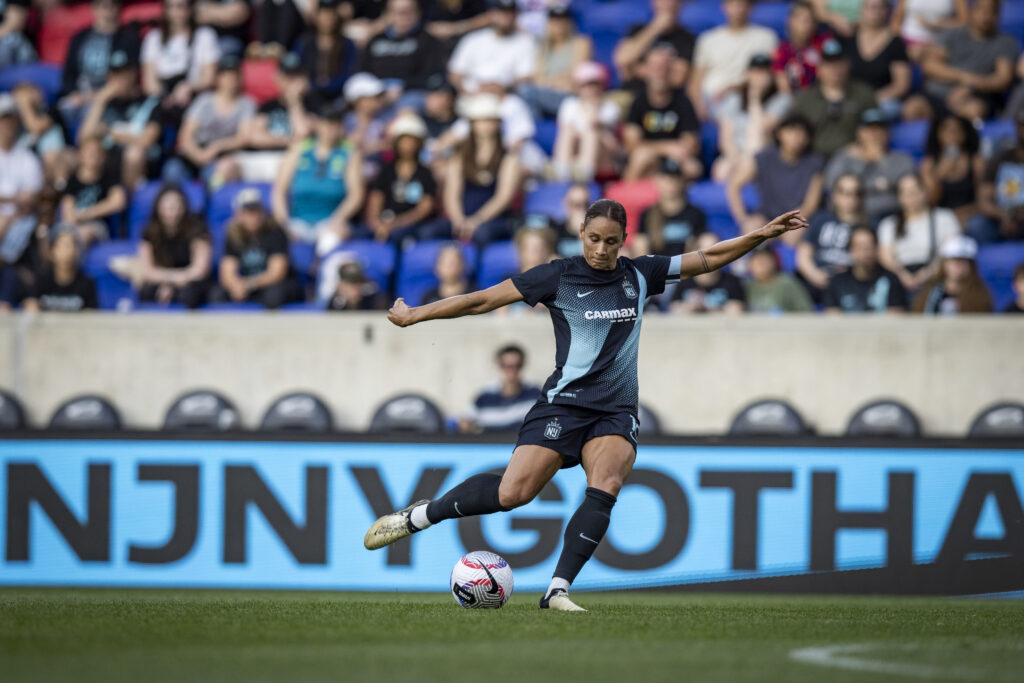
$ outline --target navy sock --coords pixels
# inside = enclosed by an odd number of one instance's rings
[[[481,473],[467,479],[447,492],[441,497],[429,503],[426,510],[427,519],[433,524],[446,519],[477,515],[483,515],[506,510],[500,503],[498,493],[502,475],[493,473]]]
[[[617,497],[595,488],[587,487],[584,500],[567,524],[563,541],[563,548],[553,576],[565,580],[571,584],[585,564],[590,558],[605,534],[609,524],[611,511]]]

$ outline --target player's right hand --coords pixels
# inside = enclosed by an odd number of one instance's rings
[[[411,313],[411,308],[405,303],[404,298],[400,297],[395,300],[393,305],[388,312],[388,320],[397,326],[404,327],[412,324]]]

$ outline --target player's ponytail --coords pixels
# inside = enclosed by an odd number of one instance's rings
[[[604,198],[591,203],[588,207],[585,214],[583,225],[585,227],[589,224],[592,219],[599,217],[605,217],[619,224],[624,234],[626,233],[627,218],[626,211],[620,203],[614,200]]]

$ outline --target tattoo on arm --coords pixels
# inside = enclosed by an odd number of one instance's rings
[[[698,254],[701,260],[703,268],[703,272],[706,273],[710,271],[707,261],[704,254],[702,250],[698,250]]]

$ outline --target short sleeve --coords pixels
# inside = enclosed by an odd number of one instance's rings
[[[157,62],[159,58],[161,39],[159,29],[148,32],[143,40],[141,50],[141,63],[146,64],[152,64]]]
[[[650,255],[631,260],[634,266],[647,282],[647,295],[656,295],[664,292],[666,282],[678,280],[681,264],[681,256],[670,257],[658,255]]]
[[[40,192],[43,189],[44,179],[42,166],[35,154],[27,153],[24,166],[22,170],[25,174],[21,180],[22,186],[22,191],[34,193]]]
[[[689,98],[680,90],[676,106],[677,111],[680,117],[680,122],[679,127],[680,133],[693,132],[699,131],[700,127],[700,123],[695,110]]]
[[[427,168],[420,166],[416,173],[416,177],[423,187],[424,196],[433,197],[437,191],[437,185],[432,173]]]
[[[279,228],[275,228],[268,232],[265,245],[268,255],[281,254],[288,255],[288,240],[283,230]]]
[[[1002,34],[998,39],[998,43],[996,49],[996,54],[997,58],[1002,58],[1014,62],[1016,59],[1019,51],[1017,41],[1010,35]]]
[[[195,63],[200,68],[208,64],[214,63],[218,62],[221,56],[216,34],[210,27],[202,27],[196,31],[195,37],[194,54]]]
[[[618,122],[620,115],[620,111],[619,107],[609,100],[605,100],[600,107],[598,118],[603,125],[609,128],[614,128]]]
[[[527,304],[534,307],[537,303],[551,301],[557,294],[558,287],[563,269],[564,260],[556,260],[530,269],[511,278],[514,286],[518,289]]]
[[[556,117],[558,128],[567,128],[571,126],[579,116],[580,107],[578,98],[574,96],[569,96],[564,99],[559,106]]]
[[[450,72],[458,75],[463,75],[469,72],[471,66],[470,62],[472,58],[471,53],[472,44],[476,37],[474,33],[463,37],[458,43],[448,63],[448,68]]]
[[[895,218],[890,216],[881,220],[878,227],[878,242],[880,246],[891,246],[895,241]]]

